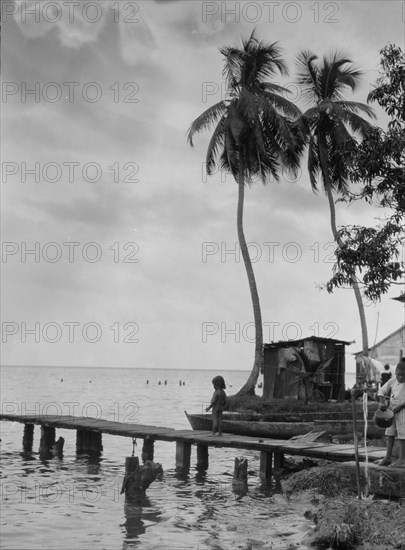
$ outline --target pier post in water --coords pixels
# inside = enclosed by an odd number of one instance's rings
[[[176,469],[181,470],[185,472],[189,470],[190,466],[191,445],[192,444],[184,441],[176,441]]]
[[[26,452],[32,452],[33,442],[34,428],[34,424],[25,423],[24,426],[23,438],[22,440],[23,450]]]
[[[275,452],[274,455],[274,468],[279,469],[283,469],[285,464],[284,457],[284,453],[280,452]]]
[[[39,450],[39,454],[43,457],[52,456],[51,450],[55,443],[55,427],[51,426],[41,425],[41,434]]]
[[[235,493],[239,495],[243,495],[247,493],[248,489],[248,460],[244,457],[235,457],[234,470],[233,478],[232,483],[232,489]]]
[[[102,433],[100,432],[96,432],[92,431],[94,432],[90,432],[90,449],[91,451],[100,452],[103,450],[102,441]]]
[[[102,433],[93,431],[83,430],[78,429],[76,436],[76,453],[89,452],[100,452],[103,450],[102,443]]]
[[[208,470],[209,460],[208,446],[206,445],[197,444],[197,464],[196,466],[197,470]]]
[[[265,483],[270,483],[272,474],[272,466],[273,452],[261,451],[260,458],[260,479]]]
[[[143,464],[144,463],[148,460],[153,461],[154,457],[154,440],[147,437],[143,441],[142,452],[141,456]]]

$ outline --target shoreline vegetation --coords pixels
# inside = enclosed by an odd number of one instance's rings
[[[305,459],[299,462],[293,458],[286,460],[286,468],[279,474],[282,480],[282,490],[287,501],[304,501],[307,506],[303,517],[313,521],[314,526],[304,537],[301,542],[302,547],[321,550],[405,550],[404,509],[403,499],[390,499],[363,494],[361,500],[357,497],[355,473],[354,468],[347,468],[342,465],[321,460],[316,461]],[[303,413],[307,417],[321,415],[328,415],[338,419],[352,417],[352,402],[346,401],[341,403],[333,402],[311,402],[306,405],[300,400],[277,400],[267,401],[258,396],[236,395],[227,397],[229,401],[228,408],[229,412],[239,412],[245,420],[276,420],[278,415],[283,416],[287,421],[302,418]],[[368,419],[371,420],[378,405],[377,401],[368,400]],[[363,418],[363,402],[356,401],[356,418]],[[385,445],[384,439],[367,439],[367,445]],[[367,493],[365,478],[362,478],[363,492]],[[348,441],[353,441],[353,434],[348,434]]]
[[[283,489],[285,496],[288,501],[304,500],[307,504],[307,509],[304,513],[305,517],[313,521],[314,526],[306,535],[301,542],[305,547],[320,550],[405,550],[404,507],[400,500],[391,500],[367,496],[360,500],[356,497],[354,473],[350,475],[346,469],[336,468],[336,465],[327,464],[292,474],[288,474],[283,484]]]

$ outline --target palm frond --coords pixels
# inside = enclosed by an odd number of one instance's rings
[[[227,107],[225,101],[220,101],[220,102],[209,108],[193,121],[187,133],[187,139],[191,146],[193,146],[193,136],[197,133],[203,130],[208,130],[212,124],[216,123],[227,111]]]
[[[225,62],[222,73],[229,88],[233,89],[240,83],[242,79],[242,75],[243,67],[245,61],[246,53],[235,47],[224,47],[219,50],[225,58]]]
[[[320,168],[318,154],[318,145],[317,141],[316,136],[312,135],[311,134],[308,146],[308,160],[307,164],[308,172],[310,177],[310,181],[313,192],[317,193],[318,191],[317,179],[318,179],[320,172]]]
[[[338,119],[331,127],[331,140],[335,145],[339,146],[352,139],[352,137],[348,131],[343,121]]]
[[[217,163],[220,154],[224,146],[225,138],[225,126],[226,114],[220,120],[217,125],[213,133],[208,146],[206,157],[206,164],[207,174],[211,175]]]
[[[372,131],[374,127],[371,123],[367,121],[357,114],[348,110],[343,109],[340,105],[335,105],[335,109],[336,109],[341,120],[352,129],[352,130],[360,135],[362,139],[368,136]]]
[[[301,117],[302,113],[301,111],[295,104],[278,94],[273,93],[269,91],[265,91],[264,93],[267,100],[271,102],[271,103],[278,111],[292,119],[297,119]]]
[[[337,93],[340,93],[341,87],[350,87],[354,91],[361,75],[360,71],[350,67],[345,67],[345,65],[352,65],[352,61],[348,58],[342,57],[339,58],[339,53],[337,52],[330,58],[324,58],[324,64],[321,70],[322,96],[324,99],[329,98],[334,99]]]
[[[259,87],[261,90],[268,91],[275,93],[284,94],[290,94],[293,92],[287,88],[283,86],[274,83],[268,82],[259,82]]]
[[[367,105],[359,102],[348,101],[344,100],[345,101],[335,101],[335,104],[344,109],[352,112],[356,114],[359,112],[364,112],[368,116],[373,119],[377,118],[375,114],[373,109]]]
[[[320,97],[319,88],[318,69],[314,62],[319,58],[316,55],[309,51],[301,51],[297,57],[296,62],[298,69],[297,81],[301,89],[304,100],[308,102],[316,101]]]

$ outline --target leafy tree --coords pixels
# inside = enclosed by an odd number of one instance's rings
[[[225,58],[223,73],[227,88],[227,100],[221,101],[204,112],[192,123],[188,133],[188,140],[192,146],[195,133],[215,127],[208,148],[206,156],[207,173],[212,174],[217,166],[231,173],[238,186],[237,229],[239,243],[248,279],[253,308],[255,325],[255,352],[253,368],[247,382],[237,394],[253,394],[263,361],[263,340],[261,311],[256,282],[244,234],[243,217],[245,186],[251,184],[255,178],[260,178],[264,185],[270,177],[278,181],[281,168],[285,167],[295,174],[299,166],[299,159],[303,146],[302,132],[296,123],[302,114],[296,106],[281,95],[286,89],[267,80],[279,73],[283,75],[287,75],[287,68],[281,56],[281,50],[277,43],[268,44],[257,39],[253,32],[248,40],[243,40],[241,47],[223,47],[219,50]]]
[[[405,271],[404,261],[400,259],[404,244],[405,190],[405,55],[400,48],[388,43],[381,51],[381,72],[375,87],[368,95],[368,101],[378,103],[390,118],[387,131],[377,128],[366,138],[350,158],[349,172],[352,180],[363,183],[360,193],[347,195],[344,200],[350,201],[362,199],[378,205],[383,209],[389,209],[390,214],[381,220],[383,223],[373,227],[365,227],[357,225],[343,227],[339,232],[340,237],[345,241],[345,246],[337,252],[337,261],[334,267],[334,275],[327,284],[327,289],[331,292],[334,288],[349,284],[351,275],[357,269],[361,274],[361,282],[366,296],[373,301],[379,300],[392,284],[402,284]]]
[[[347,152],[353,151],[357,145],[356,135],[363,139],[371,132],[373,126],[360,115],[364,113],[370,117],[374,117],[372,109],[363,103],[345,100],[343,94],[347,89],[356,90],[362,73],[354,67],[351,60],[336,52],[318,62],[318,57],[309,51],[302,51],[298,57],[298,81],[303,91],[303,97],[312,106],[302,115],[308,126],[308,170],[313,191],[317,191],[317,179],[321,178],[329,203],[331,227],[335,241],[340,249],[344,248],[345,244],[337,229],[334,193],[347,194],[350,178],[346,162]],[[354,291],[359,312],[362,330],[363,352],[367,354],[368,344],[367,327],[363,302],[356,274],[353,270],[347,278]]]

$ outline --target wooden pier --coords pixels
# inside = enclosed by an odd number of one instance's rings
[[[87,417],[40,415],[24,415],[0,414],[0,420],[19,422],[24,424],[23,447],[26,451],[32,450],[34,425],[41,425],[40,453],[48,453],[56,441],[56,429],[65,429],[76,430],[76,449],[78,453],[89,452],[100,452],[102,448],[102,433],[143,440],[142,460],[154,460],[154,441],[176,442],[176,469],[184,471],[189,471],[192,445],[196,445],[196,469],[207,470],[209,463],[208,447],[254,450],[260,452],[260,478],[265,482],[270,481],[273,468],[283,467],[284,455],[296,455],[339,462],[355,461],[354,444],[335,444],[316,442],[308,442],[304,440],[281,440],[229,434],[225,434],[221,437],[211,437],[207,431],[179,430],[171,428],[119,422]],[[379,460],[385,456],[385,448],[377,447],[368,447],[367,452],[369,461]],[[364,461],[366,457],[366,449],[359,447],[359,460]]]

